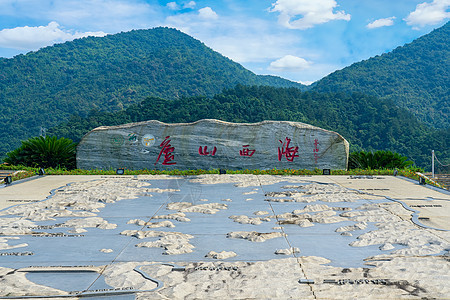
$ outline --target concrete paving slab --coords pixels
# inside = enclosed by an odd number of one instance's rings
[[[400,177],[388,176],[373,176],[372,179],[361,176],[360,178],[352,176],[329,176],[328,179],[341,186],[348,188],[356,189],[375,196],[390,198],[403,202],[411,208],[418,211],[418,217],[421,223],[436,229],[450,230],[450,193],[444,190],[432,189],[425,185],[421,185],[417,183],[406,180]]]
[[[43,176],[36,177],[32,180],[25,181],[21,183],[17,183],[9,185],[3,185],[0,189],[0,210],[14,205],[45,200],[51,193],[51,191],[64,186],[70,183],[84,181],[99,179],[103,176],[89,176],[77,175],[49,176],[45,175]]]
[[[406,295],[404,281],[418,272],[420,283],[408,283],[407,291],[414,285],[428,287],[416,295],[424,297],[440,297],[446,294],[450,267],[447,257],[450,246],[450,223],[449,195],[397,177],[387,176],[360,177],[346,176],[298,176],[294,177],[241,175],[236,177],[215,177],[217,181],[227,178],[228,182],[209,184],[200,181],[203,177],[134,176],[44,176],[0,189],[1,229],[10,229],[12,233],[0,235],[0,282],[0,295],[21,295],[21,283],[27,293],[35,295],[61,295],[76,288],[48,285],[48,292],[41,292],[34,283],[44,284],[53,280],[51,272],[33,282],[36,274],[27,277],[28,281],[14,269],[32,266],[86,266],[90,267],[108,266],[108,273],[99,272],[82,284],[102,290],[107,294],[119,290],[134,290],[148,298],[211,298],[224,296],[286,298],[296,295],[302,298],[333,298],[339,295],[345,298],[364,297],[376,290],[381,298],[394,295],[417,296],[412,293]],[[178,232],[183,237],[191,235],[189,242],[194,246],[193,252],[174,255],[164,255],[164,247],[135,247],[139,243],[156,242],[163,237]],[[256,242],[243,239],[226,237],[228,233],[241,231],[261,233],[276,232],[284,234],[275,238]],[[187,203],[187,207],[211,203],[226,204],[227,208],[213,213],[170,208],[169,203]],[[157,216],[181,213],[190,221],[170,220],[176,227],[147,228],[148,224],[168,220]],[[434,267],[441,264],[441,270],[436,271],[435,286],[427,286],[427,267],[419,272],[411,267],[422,263]],[[154,285],[132,270],[139,265],[153,277],[166,284],[157,291],[139,292],[153,289]],[[370,277],[370,272],[377,275],[376,280],[388,275],[391,283],[384,288],[378,285],[379,281],[365,281],[352,288],[349,280],[363,280]],[[257,225],[234,222],[231,215],[241,215],[253,218],[268,216],[268,220]],[[11,215],[5,209],[19,203],[37,207],[33,212],[47,211],[34,221],[33,214],[15,207]],[[235,251],[237,256],[219,260],[204,257],[210,251]],[[122,235],[123,230],[152,231],[162,235],[138,238],[136,234]],[[58,226],[77,219],[80,225],[75,228],[86,230],[78,236],[72,232],[74,226]],[[301,252],[279,256],[274,251],[297,246]],[[17,231],[18,226],[28,231],[27,219],[41,227],[25,234]],[[169,271],[166,264],[174,262],[182,266],[181,271]],[[302,227],[294,223],[298,218],[309,221],[313,227]],[[326,278],[344,280],[342,284],[323,284]],[[146,225],[131,224],[131,219],[141,219]],[[393,272],[397,270],[410,270],[402,277]],[[101,273],[105,283],[93,284]],[[365,261],[376,266],[371,271],[364,266]],[[241,179],[246,181],[248,185],[239,185]],[[157,262],[153,267],[144,267]]]

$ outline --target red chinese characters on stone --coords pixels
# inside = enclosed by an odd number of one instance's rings
[[[170,136],[166,136],[165,140],[158,146],[162,148],[156,161],[154,165],[156,165],[160,159],[163,154],[164,154],[164,159],[162,163],[162,165],[173,165],[177,163],[172,161],[175,159],[174,158],[173,152],[175,149],[174,147],[170,145],[171,140],[170,139],[169,140]]]
[[[217,148],[214,146],[212,151],[208,153],[207,146],[201,147],[203,146],[200,146],[198,152],[200,155],[204,156],[209,155],[214,156],[216,154]]]
[[[294,158],[299,156],[298,153],[299,146],[294,147],[290,147],[289,145],[291,141],[292,140],[287,137],[286,137],[285,141],[280,140],[278,141],[282,144],[282,148],[278,147],[278,159],[280,162],[283,156],[287,159],[286,160],[291,162],[295,159]]]
[[[315,162],[317,165],[318,161],[318,151],[319,153],[318,144],[319,144],[318,139],[315,139],[314,142],[314,150],[313,150]]]
[[[241,157],[242,156],[247,157],[251,157],[255,152],[257,150],[252,149],[248,149],[248,147],[251,145],[244,145],[241,147],[245,148],[239,151]]]

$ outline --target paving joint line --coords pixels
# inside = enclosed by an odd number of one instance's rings
[[[317,295],[316,297],[312,284],[309,281],[305,271],[299,257],[296,256],[294,249],[291,244],[284,230],[283,226],[280,226],[283,235],[289,247],[292,252],[293,257],[296,259],[297,263],[298,264],[303,275],[308,282],[307,283],[314,298],[315,299],[317,299]],[[275,212],[271,203],[269,202],[268,202],[272,212],[277,221],[278,224],[279,222],[278,216]],[[265,195],[265,191],[260,180],[259,179],[258,175],[256,175],[259,185]]]
[[[389,201],[397,203],[401,205],[406,210],[412,212],[412,214],[409,220],[416,227],[427,231],[439,239],[443,239],[447,242],[449,241],[444,237],[437,235],[435,231],[439,231],[446,232],[450,231],[450,230],[443,229],[430,227],[423,224],[418,221],[420,211],[416,210],[412,208],[407,204],[403,201],[392,198],[391,197],[377,194],[364,192],[360,190],[346,187],[333,180],[337,185],[350,190],[356,191],[363,194],[384,198]],[[395,216],[403,220],[401,216],[393,212],[382,206],[378,203],[372,202],[371,198],[366,200],[373,204],[377,204],[378,207]]]
[[[106,265],[105,266],[100,272],[98,277],[90,284],[86,290],[82,291],[82,293],[81,294],[89,290],[95,283],[103,274],[107,267],[111,265],[118,260],[118,258],[125,250],[131,243],[134,238],[132,237],[131,236],[128,242],[110,263]],[[163,207],[167,204],[174,194],[170,194],[167,198],[167,199],[156,211],[140,229],[141,230],[142,230],[147,226],[146,224],[151,221],[162,208]],[[186,180],[184,180],[182,184],[183,185]]]

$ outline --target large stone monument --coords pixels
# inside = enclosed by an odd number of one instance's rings
[[[349,144],[342,136],[337,133],[302,123],[282,121],[265,121],[257,123],[232,123],[216,120],[202,120],[192,123],[168,124],[153,120],[144,122],[106,127],[99,127],[86,134],[78,145],[77,152],[77,167],[81,169],[156,169],[160,170],[181,169],[273,169],[315,169],[346,169],[348,164]]]

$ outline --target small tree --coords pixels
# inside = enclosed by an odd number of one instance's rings
[[[350,153],[349,158],[349,169],[392,169],[398,168],[399,169],[403,169],[409,166],[413,165],[413,162],[408,160],[408,158],[401,155],[395,152],[389,151],[378,151],[374,152],[360,151]]]
[[[76,166],[76,156],[75,158],[76,145],[72,140],[64,138],[57,139],[57,137],[53,136],[52,137],[48,136],[44,137],[40,136],[38,137],[34,137],[22,142],[22,145],[18,148],[6,154],[8,156],[3,160],[6,162],[13,165],[22,165],[32,167],[40,167],[47,168],[51,167],[56,168],[61,168],[74,169]]]

